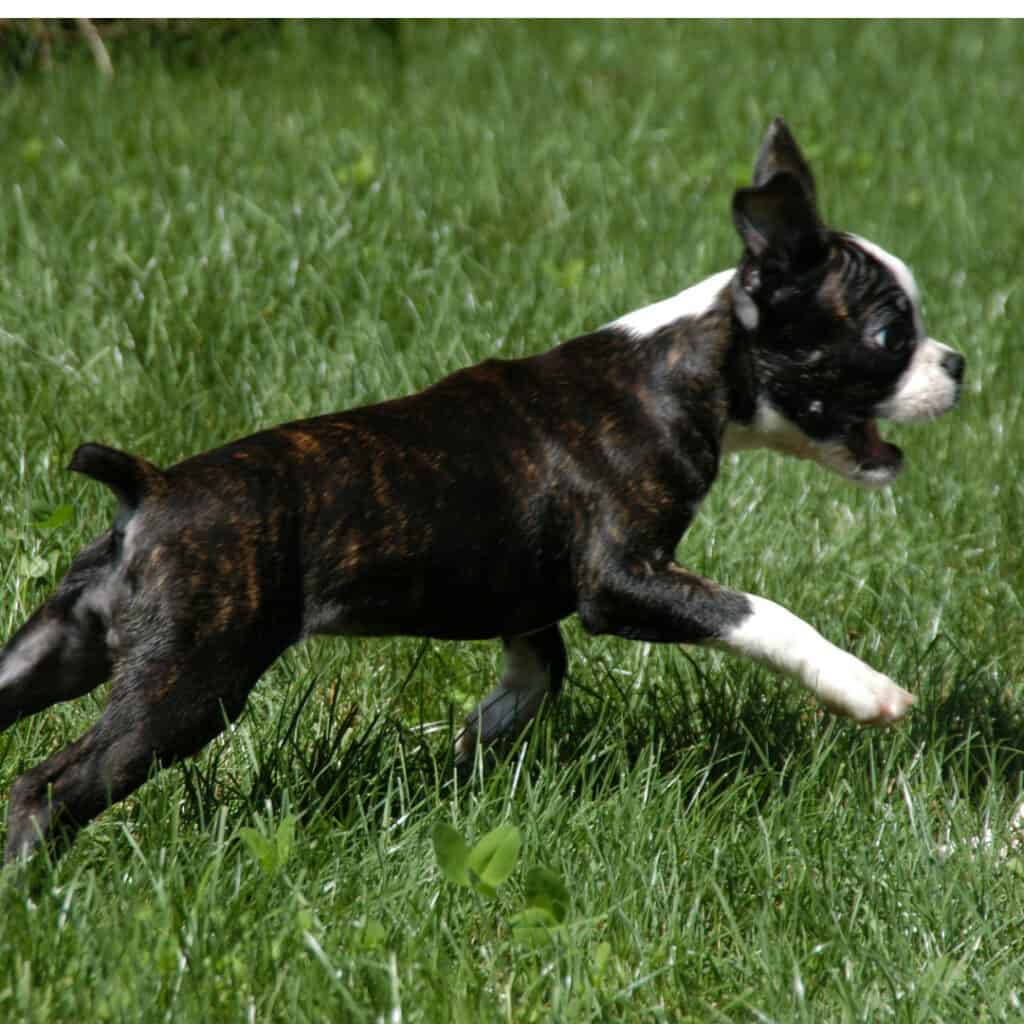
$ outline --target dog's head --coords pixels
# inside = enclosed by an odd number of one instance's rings
[[[902,465],[902,451],[880,438],[877,419],[907,422],[937,417],[953,407],[959,396],[964,368],[963,356],[925,334],[916,284],[904,262],[858,236],[828,230],[818,214],[814,177],[784,121],[776,118],[767,133],[756,160],[752,187],[737,190],[733,200],[733,217],[745,249],[732,283],[733,308],[752,357],[758,399],[748,422],[735,425],[726,440],[731,447],[766,446],[815,461],[858,483],[883,486],[894,480]]]

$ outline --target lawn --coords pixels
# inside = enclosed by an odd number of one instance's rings
[[[887,427],[909,464],[891,491],[864,492],[816,468],[762,453],[730,458],[677,557],[720,582],[779,601],[919,696],[908,722],[888,732],[866,731],[823,714],[798,688],[718,654],[589,637],[570,620],[567,696],[490,775],[456,786],[449,751],[451,730],[498,670],[498,644],[349,639],[317,641],[287,654],[263,679],[240,722],[198,759],[164,773],[86,830],[66,858],[0,874],[0,1020],[21,1021],[1004,1021],[1024,1015],[1024,849],[1014,846],[1013,815],[1024,797],[1024,558],[1022,277],[1024,124],[1024,28],[1012,23],[439,23],[264,26],[130,34],[110,42],[115,75],[105,80],[83,46],[57,51],[50,71],[18,63],[4,46],[0,170],[0,636],[8,637],[52,587],[77,549],[111,522],[110,493],[63,468],[79,441],[101,440],[165,464],[270,423],[407,393],[477,359],[537,352],[729,266],[739,253],[728,207],[772,115],[784,113],[813,163],[826,218],[894,250],[916,269],[931,333],[966,353],[969,375],[960,409],[930,426]],[[83,732],[102,706],[103,691],[18,724],[0,737],[0,803],[16,775]],[[493,893],[451,881],[434,849],[445,824],[472,844],[494,830],[521,849]],[[524,927],[523,907],[544,904],[548,925]]]

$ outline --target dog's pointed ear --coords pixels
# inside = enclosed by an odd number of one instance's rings
[[[753,176],[753,186],[758,187],[764,185],[778,173],[784,172],[793,176],[803,187],[811,203],[816,205],[816,186],[812,172],[785,121],[780,117],[775,117],[763,140],[756,158]]]
[[[736,190],[733,199],[733,220],[747,251],[758,260],[770,256],[793,270],[805,269],[824,258],[827,252],[827,234],[815,207],[799,180],[787,172],[780,172],[760,186]]]

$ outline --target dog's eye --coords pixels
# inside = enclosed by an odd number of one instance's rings
[[[878,347],[893,354],[897,354],[905,348],[911,336],[900,323],[895,322],[886,325],[870,335],[870,341]]]

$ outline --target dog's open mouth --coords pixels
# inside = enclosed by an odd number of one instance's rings
[[[858,474],[872,480],[884,483],[894,478],[902,468],[903,454],[900,448],[884,440],[880,435],[876,421],[872,419],[854,426],[849,431],[846,437],[846,444],[856,463]]]

